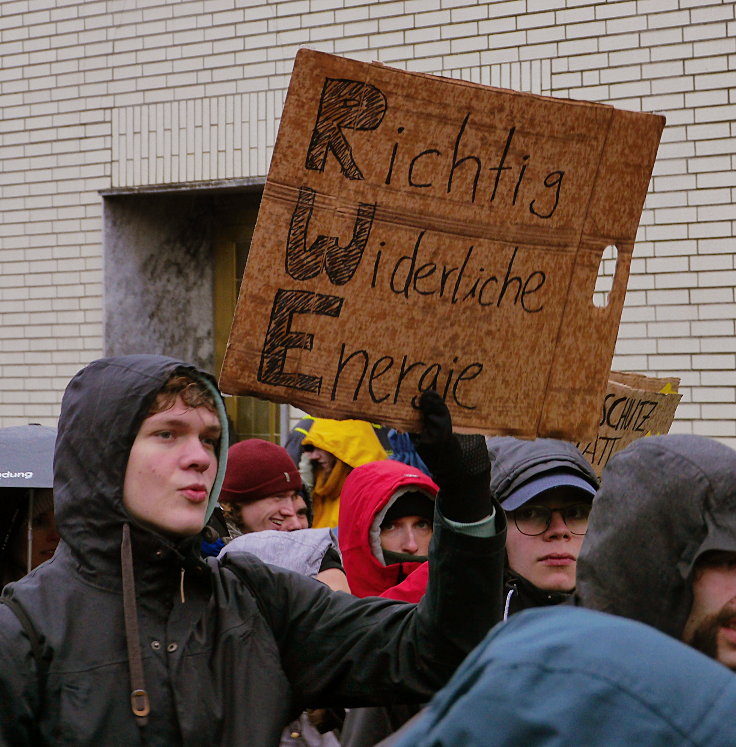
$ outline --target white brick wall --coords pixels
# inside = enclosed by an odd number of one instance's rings
[[[265,176],[294,53],[302,45],[365,60],[528,91],[611,103],[624,108],[663,112],[668,119],[639,233],[614,367],[658,375],[681,375],[684,395],[674,430],[715,436],[736,447],[735,249],[736,73],[732,72],[736,43],[736,0],[616,0],[609,2],[534,0],[475,2],[468,0],[292,0],[279,2],[264,0],[8,0],[0,2],[0,210],[0,426],[32,421],[54,424],[62,389],[72,373],[103,350],[101,213],[100,189],[192,182],[221,182]]]

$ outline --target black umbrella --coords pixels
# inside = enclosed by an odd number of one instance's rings
[[[9,427],[0,429],[0,487],[53,488],[53,458],[56,435],[56,429],[35,424]]]
[[[0,556],[4,553],[15,523],[15,517],[23,515],[22,506],[17,501],[17,491],[8,491],[6,496],[13,503],[3,506],[2,489],[7,488],[28,488],[28,506],[25,512],[28,520],[27,555],[27,571],[31,569],[32,520],[35,488],[53,488],[53,458],[56,436],[56,429],[35,424],[30,425],[9,427],[0,429],[0,514],[8,514],[0,527]]]

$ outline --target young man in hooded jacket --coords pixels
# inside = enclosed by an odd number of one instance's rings
[[[180,361],[158,356],[130,356],[94,361],[72,379],[63,397],[55,459],[55,506],[61,542],[54,557],[20,581],[5,588],[0,609],[0,744],[277,745],[282,726],[305,707],[381,704],[395,699],[426,701],[501,615],[501,574],[505,525],[502,511],[493,508],[488,491],[488,469],[452,435],[447,410],[438,395],[421,397],[424,427],[419,439],[427,464],[440,464],[436,480],[441,487],[432,548],[432,572],[425,600],[416,606],[383,600],[353,598],[300,575],[266,566],[249,554],[203,560],[199,551],[201,530],[216,501],[225,467],[227,417],[213,381],[204,373]]]

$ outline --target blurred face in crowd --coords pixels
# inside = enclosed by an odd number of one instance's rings
[[[215,413],[206,406],[191,407],[178,395],[170,407],[147,417],[142,424],[131,449],[125,474],[123,503],[130,516],[141,524],[170,536],[188,536],[198,533],[204,525],[209,496],[217,471],[216,451],[221,433],[221,426]]]
[[[318,448],[314,448],[309,452],[307,452],[314,466],[318,466],[321,468],[324,478],[328,477],[335,465],[336,461],[336,457],[331,453]]]
[[[33,518],[31,533],[31,570],[53,556],[60,539],[56,526],[55,518],[53,509],[49,509]],[[15,533],[12,553],[17,565],[25,568],[28,562],[27,549],[27,523],[23,522]],[[45,496],[51,497],[54,492],[50,489],[35,489],[35,500]]]
[[[244,532],[256,532],[266,530],[291,531],[308,528],[307,506],[302,496],[293,490],[247,503],[239,503],[234,506],[241,527]]]
[[[588,516],[591,506],[590,500],[581,499],[580,494],[565,487],[551,489],[532,499],[517,510],[509,512],[508,528],[506,548],[509,568],[542,590],[551,591],[571,591],[575,588],[577,560],[587,528]]]
[[[430,541],[432,537],[433,529],[432,522],[421,516],[406,516],[383,523],[380,528],[380,540],[382,548],[393,552],[422,556],[428,555]]]
[[[683,641],[730,668],[736,671],[736,552],[714,551],[707,553],[697,562],[692,584],[693,600],[691,611],[682,636]]]

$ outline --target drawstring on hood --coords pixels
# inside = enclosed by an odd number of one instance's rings
[[[150,709],[149,697],[145,685],[145,679],[141,652],[137,613],[132,553],[130,534],[130,525],[126,522],[123,526],[121,548],[121,566],[123,585],[124,613],[126,638],[131,686],[131,708],[139,726],[145,726]]]
[[[531,607],[551,606],[563,603],[571,598],[573,592],[547,590],[541,589],[525,578],[511,570],[507,565],[504,575],[505,586],[508,590],[505,603],[504,618]]]
[[[503,616],[504,621],[508,619],[511,600],[516,591],[515,588],[511,588],[508,592],[506,597]]]
[[[29,489],[29,500],[27,526],[27,532],[26,541],[27,543],[26,554],[27,571],[29,574],[32,569],[32,557],[33,535],[33,531],[32,527],[33,523],[35,493],[34,489]]]

